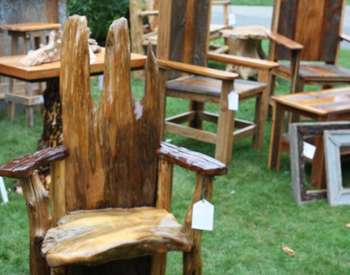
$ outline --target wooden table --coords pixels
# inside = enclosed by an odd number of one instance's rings
[[[26,67],[20,64],[20,61],[24,56],[10,56],[8,57],[0,57],[0,75],[31,82],[36,82],[45,81],[47,85],[46,89],[44,92],[44,127],[39,147],[43,148],[48,146],[53,147],[62,143],[62,125],[60,104],[59,87],[60,62],[55,62],[38,66]],[[104,68],[104,49],[102,52],[96,55],[95,61],[91,63],[90,71],[92,76],[93,75],[103,74]],[[137,54],[131,54],[131,69],[142,69],[146,60],[145,56]]]
[[[273,110],[274,108],[271,133],[270,148],[268,165],[270,169],[279,170],[280,166],[280,157],[282,149],[284,126],[287,111],[294,116],[294,120],[298,120],[299,115],[300,116],[313,119],[317,121],[325,121],[348,120],[350,119],[350,87],[346,87],[313,92],[308,92],[296,94],[277,96],[272,97]],[[325,178],[323,167],[324,163],[323,142],[321,137],[316,143],[317,150],[313,162],[317,165],[317,170],[313,171],[313,181],[318,187],[322,187]]]
[[[233,29],[228,29],[221,31],[223,37],[226,39],[229,50],[229,54],[240,56],[249,57],[259,59],[265,59],[265,55],[262,49],[261,41],[268,38],[268,31],[266,28],[259,26],[243,26],[241,27],[236,27]],[[247,79],[256,76],[257,70],[245,67],[237,66],[236,67],[227,69],[233,70],[239,73],[243,79]]]
[[[60,29],[61,25],[57,23],[49,23],[40,22],[36,23],[3,24],[0,25],[0,31],[6,31],[11,38],[11,55],[26,54],[29,50],[38,49],[41,43],[45,44],[47,39],[47,32],[52,31],[56,31]],[[18,103],[25,106],[27,119],[29,127],[32,127],[34,123],[34,106],[42,104],[42,98],[40,95],[33,93],[33,88],[29,85],[25,85],[25,96],[19,95],[15,88],[15,83],[11,77],[9,84],[8,92],[5,96],[6,101],[8,101],[10,105],[10,116],[12,121],[15,116],[15,105]],[[23,37],[24,47],[24,52],[19,51],[20,48],[19,39]],[[39,90],[42,91],[42,85],[39,84]],[[33,41],[34,45],[31,45],[31,41]]]

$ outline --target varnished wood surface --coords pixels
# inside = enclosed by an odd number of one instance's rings
[[[51,267],[62,266],[72,264],[99,264],[118,259],[125,259],[155,253],[165,252],[173,250],[188,251],[191,249],[192,243],[189,237],[184,231],[174,216],[163,209],[145,207],[143,208],[119,209],[109,209],[73,212],[60,220],[57,227],[50,229],[47,234],[43,243],[42,251]]]
[[[2,75],[31,81],[40,80],[59,77],[61,62],[56,62],[35,66],[27,67],[21,64],[20,61],[24,56],[9,56],[7,57],[0,57],[0,75]],[[91,74],[102,74],[104,69],[104,64],[105,52],[104,50],[100,53],[96,54],[96,58],[94,62],[92,62],[90,68]],[[136,54],[132,54],[130,66],[135,69],[143,67],[145,63],[146,57],[143,55]]]
[[[175,164],[188,169],[207,176],[216,176],[226,174],[227,170],[226,166],[221,162],[203,154],[191,151],[185,148],[176,146],[168,143],[162,143],[161,147],[158,152],[159,156],[163,159],[165,159],[171,163]]]
[[[13,177],[17,178],[28,177],[32,175],[35,169],[37,169],[42,166],[49,164],[51,162],[64,159],[68,156],[68,152],[64,146],[61,146],[53,148],[47,148],[40,151],[35,152],[34,154],[25,156],[8,163],[0,166],[0,177]]]
[[[350,82],[350,70],[346,68],[337,65],[325,64],[300,63],[299,75],[303,81],[313,82],[342,82],[342,81],[346,82]],[[291,71],[290,64],[281,64],[278,68],[274,69],[274,73],[280,75],[284,75],[291,78]]]
[[[270,33],[272,32],[268,33],[269,38],[278,44],[285,47],[286,48],[292,50],[301,50],[303,49],[303,45],[287,37],[277,33]]]
[[[238,74],[220,70],[208,68],[206,67],[189,64],[172,61],[165,60],[161,59],[158,59],[158,63],[161,68],[169,70],[173,70],[181,72],[187,73],[204,76],[222,80],[233,80],[237,78],[238,78]]]
[[[56,30],[60,29],[61,25],[62,24],[54,23],[53,23],[33,22],[35,23],[28,23],[8,24],[0,24],[0,30],[2,30],[14,32],[32,32],[39,31],[52,30]]]
[[[291,107],[318,115],[325,116],[325,115],[345,113],[350,113],[350,88],[346,87],[347,88],[342,88],[326,90],[314,92],[307,92],[290,95],[277,96],[273,96],[272,100],[276,101],[280,104]]]

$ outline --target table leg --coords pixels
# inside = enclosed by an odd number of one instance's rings
[[[273,109],[273,116],[271,132],[270,143],[269,159],[268,164],[269,169],[273,169],[277,171],[279,171],[280,165],[281,143],[284,129],[285,115],[285,111],[282,106],[281,107],[278,103],[274,102]]]
[[[18,54],[19,48],[19,38],[17,34],[13,33],[11,35],[11,55],[15,55]],[[15,116],[16,105],[15,104],[12,100],[10,103],[9,101],[9,115],[11,120],[14,120]],[[10,77],[9,84],[8,94],[13,94],[15,89],[15,79]]]
[[[59,92],[59,78],[47,80],[46,86],[46,90],[44,92],[44,112],[43,119],[44,123],[42,136],[39,142],[39,148],[54,147],[63,144],[63,132],[62,123],[61,106],[61,102]]]

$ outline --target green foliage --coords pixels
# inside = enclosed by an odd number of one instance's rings
[[[70,15],[76,14],[83,15],[87,16],[88,20],[89,26],[92,32],[92,36],[100,42],[102,42],[105,40],[108,29],[113,20],[120,17],[128,17],[128,12],[129,0],[118,0],[114,1],[106,0],[68,0],[68,10]]]

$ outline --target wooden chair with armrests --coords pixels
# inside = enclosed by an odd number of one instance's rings
[[[350,70],[338,65],[338,60],[340,45],[342,41],[350,42],[350,37],[342,33],[343,22],[346,4],[344,0],[275,0],[272,24],[270,55],[270,60],[279,62],[280,66],[273,70],[273,74],[271,88],[273,93],[276,76],[284,78],[291,81],[291,93],[302,92],[305,84],[313,84],[325,86],[342,83],[350,83]],[[289,61],[284,64],[283,61]]]
[[[267,84],[254,81],[247,81],[239,79],[237,74],[224,71],[211,69],[206,67],[208,59],[225,63],[253,67],[260,70],[265,77],[277,64],[273,62],[229,55],[213,53],[207,54],[208,42],[208,33],[210,13],[210,1],[196,0],[187,1],[183,0],[163,0],[160,4],[160,21],[158,50],[157,52],[162,75],[162,84],[165,92],[165,96],[186,99],[190,101],[190,111],[166,119],[164,131],[210,143],[215,144],[215,157],[226,164],[231,160],[233,139],[253,135],[253,141],[254,147],[258,148],[262,145],[264,124],[268,103]],[[237,92],[241,101],[256,98],[256,114],[254,123],[244,120],[235,119],[235,112],[228,108],[228,95],[233,89]],[[202,121],[217,122],[218,126],[216,133],[206,131],[202,129]],[[205,112],[204,107],[207,102],[219,104],[219,114]],[[168,77],[167,71],[176,71],[187,75]],[[182,123],[189,122],[189,126]]]
[[[150,49],[146,69],[146,85],[144,97],[140,103],[133,100],[130,81],[130,57],[127,22],[124,18],[115,21],[110,28],[106,43],[104,91],[96,109],[90,93],[88,39],[89,33],[85,17],[73,16],[65,23],[62,51],[60,86],[61,90],[64,146],[44,149],[34,154],[0,166],[0,176],[20,178],[28,208],[30,235],[30,267],[32,275],[65,274],[71,275],[104,274],[136,275],[143,274],[161,275],[165,273],[165,260],[167,251],[178,250],[184,253],[184,275],[201,274],[200,241],[201,231],[191,229],[192,205],[204,196],[210,201],[214,176],[226,173],[226,168],[222,163],[203,155],[165,143],[161,144],[161,104],[158,88],[158,68]],[[180,225],[170,212],[173,165],[178,165],[198,173],[193,200],[188,209],[184,225]],[[52,211],[50,215],[48,196],[40,180],[37,170],[41,165],[52,165]]]

